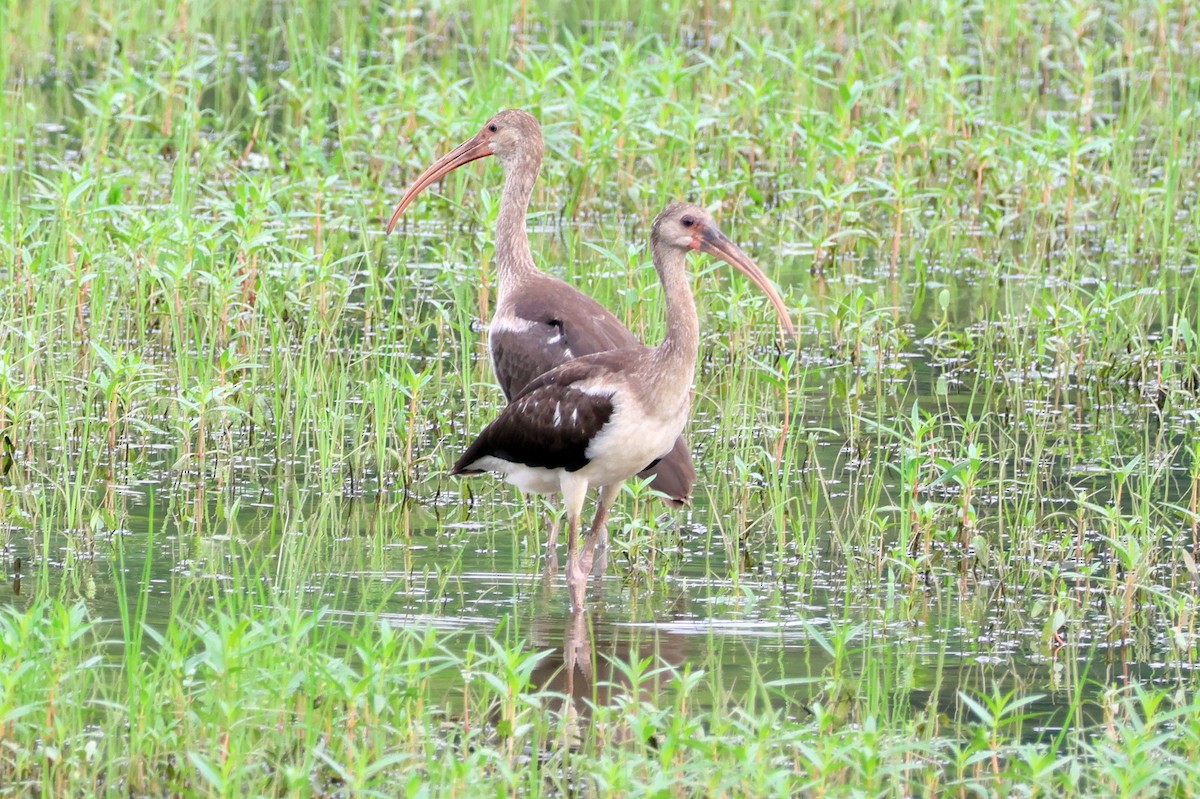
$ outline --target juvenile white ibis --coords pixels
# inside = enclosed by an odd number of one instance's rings
[[[672,203],[654,220],[651,236],[652,259],[663,286],[667,319],[666,336],[657,347],[637,345],[577,357],[533,379],[479,435],[452,467],[451,474],[462,476],[495,471],[527,493],[562,493],[568,526],[567,578],[573,610],[580,611],[595,552],[604,542],[607,514],[624,481],[670,453],[688,420],[699,339],[698,321],[685,270],[687,251],[700,250],[715,255],[744,273],[770,298],[786,331],[793,330],[786,307],[764,273],[719,230],[709,214],[694,204]],[[597,509],[586,544],[579,546],[579,521],[587,492],[592,486],[599,488]]]
[[[540,126],[531,114],[515,109],[498,112],[477,134],[436,161],[413,182],[395,209],[387,225],[388,234],[417,195],[450,172],[470,162],[492,155],[498,159],[505,175],[495,242],[498,296],[489,331],[489,346],[495,374],[506,399],[511,401],[532,379],[578,356],[640,345],[638,339],[604,306],[563,281],[538,269],[532,256],[526,228],[526,216],[534,184],[542,162],[544,147]],[[652,478],[651,487],[675,508],[689,502],[696,475],[686,441],[680,436],[672,448],[656,465],[641,472],[642,478]],[[553,525],[547,540],[547,570],[557,569],[556,540],[558,527]]]

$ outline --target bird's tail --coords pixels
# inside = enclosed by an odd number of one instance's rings
[[[679,507],[690,503],[691,495],[696,478],[696,473],[687,443],[681,435],[676,441],[672,450],[655,464],[639,473],[640,478],[652,478],[651,488],[665,496],[665,501],[674,507]]]

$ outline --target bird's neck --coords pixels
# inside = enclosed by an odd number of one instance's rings
[[[495,251],[500,295],[506,294],[526,277],[538,273],[531,251],[526,224],[526,218],[535,180],[540,169],[541,156],[538,154],[507,166],[498,219]]]
[[[684,381],[690,387],[698,355],[699,329],[697,314],[687,277],[686,266],[686,254],[678,249],[658,246],[653,253],[654,262],[663,286],[667,318],[667,333],[657,349],[657,355],[664,368],[672,373],[670,379]]]

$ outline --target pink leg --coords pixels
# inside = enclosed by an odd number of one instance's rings
[[[591,567],[592,554],[588,547],[579,547],[579,521],[588,485],[587,481],[572,474],[565,474],[562,478],[562,492],[567,518],[568,552],[566,577],[570,596],[572,613],[583,612],[588,572]],[[583,560],[586,554],[586,564]]]
[[[602,488],[598,500],[596,515],[593,520],[587,548],[591,552],[592,561],[590,570],[592,575],[597,577],[603,574],[607,568],[608,556],[608,539],[607,526],[609,510],[620,492],[622,483],[617,483]]]
[[[545,555],[544,572],[547,577],[553,577],[557,575],[559,568],[559,563],[557,551],[557,542],[560,529],[560,520],[556,515],[552,520],[552,524],[547,536]]]

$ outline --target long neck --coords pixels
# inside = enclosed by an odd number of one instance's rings
[[[686,275],[686,252],[677,248],[665,247],[660,244],[654,247],[653,260],[663,286],[666,303],[667,321],[667,335],[656,349],[656,353],[663,368],[672,372],[672,378],[684,380],[690,385],[698,355],[699,331],[697,313]]]
[[[538,151],[505,165],[505,179],[500,204],[495,251],[500,295],[507,294],[526,277],[538,272],[531,253],[526,223],[526,217],[532,194],[533,186],[540,169],[541,155]]]

